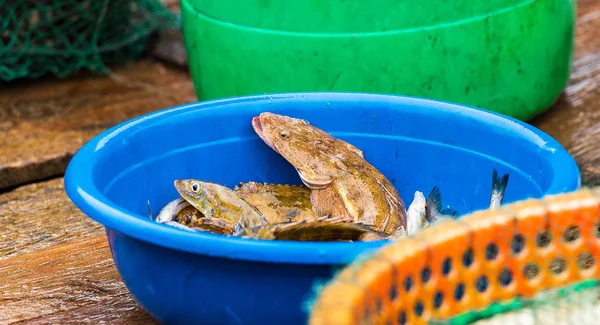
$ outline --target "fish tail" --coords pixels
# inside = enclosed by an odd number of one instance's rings
[[[509,178],[509,174],[504,174],[500,178],[496,169],[494,168],[492,178],[492,192],[490,200],[490,208],[498,208],[501,203],[503,199],[506,188]]]
[[[448,207],[439,212],[441,213],[440,214],[445,216],[449,216],[453,218],[457,218],[460,214],[458,211]]]
[[[442,198],[441,193],[438,187],[434,185],[434,187],[427,198],[426,202],[425,217],[428,223],[432,224],[440,217],[448,218],[449,217],[456,218],[459,216],[459,212],[455,210],[448,207],[442,209]]]
[[[436,220],[442,209],[442,203],[441,205],[442,200],[441,193],[438,187],[434,186],[426,200],[425,217],[428,223],[432,223]]]

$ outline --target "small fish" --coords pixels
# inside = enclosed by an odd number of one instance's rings
[[[290,163],[296,170],[301,180],[311,191],[311,201],[314,212],[320,217],[326,216],[347,218],[359,223],[372,224],[375,231],[384,232],[391,235],[406,227],[406,211],[402,200],[393,185],[373,166],[366,161],[361,150],[350,144],[334,137],[304,120],[267,112],[264,112],[252,119],[252,126],[256,133],[266,144]]]
[[[434,187],[426,199],[423,193],[418,191],[415,192],[413,201],[410,205],[407,211],[407,234],[412,235],[426,227],[444,220],[456,218],[459,214],[457,211],[449,208],[442,209],[442,199],[439,187],[435,186]]]
[[[222,220],[220,222],[225,234],[233,232],[240,219],[244,216],[257,225],[266,225],[268,222],[259,210],[241,198],[232,190],[220,184],[193,179],[174,180],[174,185],[179,194],[188,202],[193,206],[208,220]]]
[[[496,169],[494,168],[492,178],[492,192],[490,202],[490,209],[496,209],[501,205],[509,178],[509,174],[505,174],[500,178]]]
[[[433,188],[424,205],[422,193],[418,192],[415,193],[415,198],[409,207],[408,211],[407,222],[409,224],[408,233],[413,234],[421,228],[435,224],[445,220],[456,219],[460,213],[450,208],[442,209],[442,200],[439,188],[437,186]],[[499,207],[503,199],[509,176],[507,173],[500,178],[496,169],[494,168],[492,178],[492,193],[490,199],[490,209],[495,209]]]
[[[177,215],[184,209],[191,206],[191,204],[182,198],[178,198],[171,201],[161,209],[155,220],[156,222],[161,223],[165,223],[174,220]]]

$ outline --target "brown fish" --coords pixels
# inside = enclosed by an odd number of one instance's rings
[[[406,209],[394,186],[373,166],[365,160],[362,151],[350,144],[334,137],[304,120],[267,112],[264,112],[252,119],[252,126],[259,137],[270,147],[295,167],[302,181],[311,191],[311,200],[314,212],[319,216],[350,218],[356,222],[369,225],[376,231],[392,235],[406,230]]]
[[[268,222],[259,210],[241,198],[232,190],[220,184],[193,179],[185,179],[181,180],[175,180],[174,185],[181,196],[202,214],[203,218],[198,219],[199,224],[194,224],[189,226],[198,226],[204,224],[207,228],[216,227],[222,230],[224,234],[231,234],[242,217],[246,218],[251,225],[256,226],[266,225]]]
[[[272,224],[286,222],[315,220],[317,217],[313,211],[310,199],[311,190],[306,187],[302,186],[275,184],[261,184],[253,181],[245,183],[241,183],[233,190],[236,194],[262,212],[268,222]]]

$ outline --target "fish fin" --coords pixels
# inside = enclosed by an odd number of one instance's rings
[[[440,213],[442,209],[442,200],[441,193],[438,187],[434,186],[432,190],[426,200],[425,218],[428,223],[432,223],[436,220]]]
[[[327,188],[311,191],[310,198],[313,212],[319,217],[325,216],[329,216],[347,218],[351,218],[346,209],[344,201],[333,187],[327,187]]]
[[[151,205],[149,200],[147,200],[147,206],[149,218],[150,220],[154,220],[151,208]]]
[[[494,168],[492,178],[492,191],[490,201],[490,208],[495,208],[499,207],[503,199],[506,188],[509,178],[509,174],[504,174],[500,178],[496,169]]]
[[[429,224],[433,224],[439,218],[451,218],[456,219],[460,214],[458,211],[448,207],[444,208],[442,206],[442,198],[441,193],[438,187],[435,185],[427,199],[426,205],[425,218]]]
[[[318,189],[322,189],[326,187],[332,183],[332,179],[327,177],[319,178],[321,179],[314,178],[310,178],[310,176],[306,173],[300,169],[297,169],[297,172],[302,181],[308,188],[313,190]]]
[[[323,217],[316,220],[274,224],[269,227],[275,239],[281,240],[302,241],[317,241],[321,242],[336,241],[355,241],[360,240],[366,233],[371,233],[379,238],[384,238],[382,234],[375,232],[367,225],[360,223],[356,223],[350,220],[342,218],[333,218]],[[372,236],[368,236],[364,239],[373,240]]]
[[[456,210],[447,207],[440,211],[440,215],[442,215],[446,217],[451,217],[455,219],[460,216],[460,213]]]
[[[247,215],[243,215],[235,226],[229,231],[232,235],[237,236],[252,236],[254,228],[263,227],[267,226],[269,224],[264,217],[257,221],[247,217]],[[210,223],[214,224],[219,223],[222,219],[213,218],[217,220],[215,220]]]
[[[386,234],[382,234],[378,232],[373,231],[370,231],[366,232],[360,236],[359,235],[359,240],[362,241],[371,241],[384,240],[388,240],[389,236]]]
[[[343,144],[346,148],[358,155],[362,158],[364,158],[364,153],[359,149],[355,146],[345,141],[341,140],[338,139],[339,143]]]
[[[256,239],[271,240],[275,239],[272,229],[272,224],[264,224],[254,225],[253,221],[248,218],[244,215],[239,221],[231,235],[236,236]]]
[[[244,216],[240,218],[237,224],[235,225],[233,230],[232,233],[233,236],[243,236],[248,226],[248,221],[246,217],[246,215],[244,215]]]
[[[408,232],[403,226],[399,226],[393,234],[386,237],[386,239],[390,241],[394,241],[399,240],[408,236],[409,236]]]

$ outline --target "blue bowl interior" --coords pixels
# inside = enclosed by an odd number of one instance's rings
[[[159,244],[196,252],[261,260],[295,261],[332,263],[347,262],[364,249],[377,247],[383,243],[301,243],[258,241],[207,234],[194,234],[154,223],[147,217],[147,200],[156,216],[161,207],[178,196],[172,181],[179,178],[195,178],[216,182],[232,187],[243,181],[296,184],[301,182],[293,167],[260,140],[251,128],[251,118],[264,111],[274,112],[304,119],[363,150],[366,159],[388,177],[408,206],[416,189],[427,195],[435,184],[440,188],[444,204],[464,214],[489,207],[493,169],[511,174],[503,203],[577,189],[580,185],[579,171],[572,158],[555,140],[538,130],[521,122],[492,113],[445,103],[383,95],[321,93],[249,97],[186,105],[150,114],[127,122],[107,131],[91,141],[78,152],[69,166],[66,179],[67,191],[76,204],[89,215],[106,226],[138,238]],[[224,245],[233,245],[226,254],[223,250]],[[302,257],[291,256],[302,250]]]

